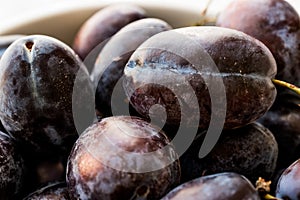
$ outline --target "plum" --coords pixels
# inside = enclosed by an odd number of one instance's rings
[[[281,198],[285,200],[299,200],[300,198],[300,159],[298,159],[287,168],[282,174],[277,184],[276,193],[276,197]]]
[[[80,103],[87,93],[92,90],[90,81],[87,70],[73,50],[65,44],[56,39],[48,36],[38,35],[31,35],[16,40],[5,52],[0,62],[0,118],[6,130],[17,140],[20,145],[24,146],[23,150],[44,154],[52,154],[56,153],[59,155],[63,154],[68,155],[78,135],[74,120],[74,114],[71,108]],[[75,78],[79,84],[82,96],[81,99],[77,98],[72,98]],[[88,106],[80,105],[83,111]],[[76,76],[80,72],[86,76]]]
[[[278,71],[276,78],[282,80],[292,83],[296,85],[300,85],[300,28],[300,20],[297,12],[287,1],[281,0],[257,0],[253,1],[241,0],[237,0],[231,2],[220,14],[215,25],[239,30],[252,36],[263,42],[271,51],[277,63]]]
[[[278,169],[286,168],[290,165],[297,159],[300,157],[300,123],[299,125],[300,117],[300,108],[297,102],[298,100],[288,95],[284,95],[279,98],[277,98],[275,102],[269,111],[262,117],[258,121],[270,130],[273,134],[278,144],[279,152],[277,164]]]
[[[248,125],[237,129],[223,131],[219,140],[210,153],[205,157],[201,159],[198,156],[199,149],[203,142],[203,138],[205,134],[199,134],[193,143],[185,153],[180,158],[182,173],[182,182],[204,175],[229,171],[238,173],[243,175],[249,179],[253,184],[260,176],[268,180],[270,179],[275,170],[278,153],[278,147],[275,139],[271,132],[260,124],[258,123],[252,123]]]
[[[151,107],[158,104],[164,107],[168,116],[166,122],[170,124],[182,124],[188,126],[198,126],[202,129],[208,129],[212,116],[216,116],[214,122],[221,121],[225,118],[224,129],[240,127],[250,123],[262,116],[272,105],[276,96],[276,89],[271,80],[276,75],[276,63],[271,53],[263,43],[239,31],[218,27],[203,27],[187,27],[159,33],[146,40],[132,55],[124,70],[124,79],[123,86],[127,97],[135,109],[143,116],[149,118],[148,114],[160,120],[161,113],[149,112]]]
[[[73,48],[78,55],[83,59],[98,45],[108,39],[112,36],[123,27],[133,21],[147,17],[146,16],[145,11],[141,8],[135,5],[127,4],[118,4],[114,5],[110,5],[100,10],[93,15],[83,24],[75,37],[74,41]]]
[[[94,86],[97,88],[96,93],[96,110],[100,113],[102,117],[111,116],[112,114],[111,108],[119,112],[121,106],[119,104],[123,103],[126,98],[122,88],[116,84],[122,76],[124,68],[129,59],[131,55],[138,46],[147,39],[156,34],[163,31],[169,30],[172,28],[167,23],[159,19],[153,18],[147,18],[135,21],[129,24],[124,27],[113,36],[104,47],[99,54],[91,75],[91,78],[94,83]],[[114,90],[117,95],[118,101],[111,105],[114,102],[111,102],[111,97]],[[126,113],[122,113],[123,115]]]
[[[69,190],[70,199],[140,199],[159,199],[179,183],[180,175],[180,167],[178,157],[173,147],[169,142],[168,138],[154,126],[138,118],[129,116],[114,116],[105,118],[89,127],[79,138],[75,144],[69,158],[67,169],[67,183]]]
[[[251,184],[248,179],[241,175],[234,173],[231,172],[227,173],[222,173],[205,176],[192,180],[183,184],[179,186],[174,189],[161,200],[209,200],[233,200],[237,199],[242,200],[261,200],[256,190]]]

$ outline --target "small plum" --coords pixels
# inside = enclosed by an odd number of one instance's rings
[[[111,37],[112,36],[123,27],[133,21],[147,17],[146,16],[145,11],[141,8],[135,5],[127,4],[118,4],[116,5],[111,5],[104,8],[100,10],[93,15],[82,25],[77,34],[74,41],[73,48],[78,55],[79,55],[81,59],[85,59],[85,58],[95,47]]]
[[[192,180],[183,184],[179,186],[174,189],[161,200],[222,200],[261,200],[257,192],[248,179],[241,175],[234,173],[230,172],[228,173],[222,173],[205,176]]]

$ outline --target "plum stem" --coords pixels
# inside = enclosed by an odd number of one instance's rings
[[[290,83],[283,81],[275,79],[272,79],[272,82],[276,85],[278,85],[289,89],[294,92],[300,96],[300,88]]]
[[[263,199],[270,200],[282,200],[280,199],[275,197],[269,194],[266,194],[263,198]]]
[[[204,9],[200,14],[201,17],[203,17],[203,19],[201,19],[201,21],[195,23],[193,26],[201,26],[206,24],[206,17],[207,11],[209,7],[212,2],[212,0],[208,0],[208,1]]]
[[[257,181],[256,182],[256,189],[261,197],[263,198],[261,199],[270,200],[283,200],[278,198],[277,198],[269,194],[270,190],[271,181],[265,181],[265,179],[264,179],[260,177],[259,177]]]

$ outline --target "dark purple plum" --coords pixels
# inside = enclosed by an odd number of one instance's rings
[[[277,184],[276,195],[276,197],[280,198],[284,200],[299,200],[300,198],[300,161],[299,159],[296,161],[285,170],[282,174]]]
[[[135,21],[129,24],[124,27],[113,36],[104,47],[99,54],[91,75],[91,78],[94,83],[94,86],[97,88],[96,93],[96,107],[97,111],[101,114],[101,117],[110,116],[112,115],[112,108],[117,112],[121,110],[120,104],[122,104],[126,98],[122,87],[117,83],[123,75],[123,71],[125,66],[134,50],[147,39],[156,34],[163,31],[169,30],[172,28],[167,23],[159,19],[153,18],[148,18]],[[111,102],[111,97],[113,92],[117,94],[118,102]],[[127,113],[122,113],[118,115],[123,115]],[[128,109],[128,103],[126,107]]]
[[[5,134],[1,132],[0,133],[0,199],[13,199],[17,197],[20,193],[22,190],[24,178],[24,163],[18,148],[17,147],[15,142],[12,138]]]
[[[114,5],[110,5],[100,10],[93,15],[82,25],[77,34],[74,41],[73,48],[78,55],[83,59],[98,45],[108,39],[116,33],[123,27],[133,21],[147,17],[146,16],[145,11],[141,8],[137,6],[130,4],[118,4]]]
[[[262,117],[258,121],[270,130],[273,134],[278,144],[279,153],[278,157],[277,166],[278,169],[286,168],[293,163],[296,159],[300,158],[300,108],[298,104],[292,99],[296,99],[289,96],[285,96],[277,99],[269,111]]]
[[[68,200],[68,193],[66,184],[62,182],[58,182],[60,183],[53,183],[46,186],[32,193],[23,199],[24,200]]]
[[[39,35],[32,35],[20,39],[11,44],[4,54],[0,62],[0,118],[6,130],[23,146],[26,151],[50,154],[58,153],[68,155],[74,143],[78,136],[73,117],[72,106],[81,102],[79,98],[72,99],[75,79],[78,71],[85,75],[76,79],[81,87],[82,99],[92,89],[87,70],[73,50],[62,42],[51,37]],[[86,105],[81,105],[83,111]]]
[[[276,75],[276,63],[271,53],[266,46],[259,41],[239,31],[218,27],[201,26],[203,27],[187,27],[159,33],[146,40],[132,55],[124,70],[125,77],[123,86],[128,99],[133,106],[142,116],[147,117],[152,106],[158,104],[165,108],[168,115],[167,124],[186,124],[190,126],[198,126],[202,129],[207,129],[212,115],[217,116],[226,111],[224,128],[236,128],[251,123],[261,116],[270,108],[276,97],[276,90],[271,79]],[[156,118],[160,119],[160,113],[149,113]],[[218,103],[214,109],[211,99]],[[208,89],[212,84],[214,89]],[[198,100],[193,100],[194,94]],[[185,106],[185,109],[181,109],[181,105]],[[212,91],[214,95],[210,96]],[[198,120],[200,115],[200,123]]]
[[[115,116],[106,118],[88,128],[79,138],[75,144],[69,158],[67,169],[67,181],[69,193],[71,199],[137,199],[158,199],[163,196],[179,183],[180,177],[180,167],[178,157],[173,147],[163,132],[159,132],[157,128],[144,121],[139,118],[127,116]]]
[[[296,85],[300,85],[300,20],[297,12],[286,0],[256,0],[252,1],[242,0],[237,0],[232,2],[219,14],[216,25],[242,31],[256,38],[264,43],[270,50],[274,56],[277,63],[278,71],[276,78],[282,80],[292,83]]]
[[[278,154],[278,147],[275,138],[269,130],[257,123],[253,123],[237,129],[223,131],[219,140],[210,153],[205,157],[201,159],[198,156],[199,150],[203,142],[204,134],[198,136],[189,148],[180,158],[182,173],[182,182],[184,182],[203,175],[232,171],[243,175],[249,179],[253,184],[260,177],[269,180],[274,172]]]
[[[179,186],[174,189],[161,200],[222,200],[261,200],[257,192],[253,186],[247,178],[238,174],[234,173],[218,173],[220,174],[215,174],[201,177],[190,181],[183,184]]]

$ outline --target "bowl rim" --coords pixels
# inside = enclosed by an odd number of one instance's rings
[[[179,0],[154,0],[148,1],[144,0],[140,1],[132,0],[103,0],[99,1],[95,0],[85,0],[87,1],[76,0],[71,2],[66,0],[66,1],[57,2],[53,4],[46,7],[41,7],[41,10],[29,11],[25,11],[19,17],[10,19],[3,20],[0,24],[0,35],[8,34],[12,32],[16,32],[21,28],[27,25],[41,21],[46,20],[50,20],[52,17],[60,15],[69,15],[75,12],[79,12],[85,10],[91,10],[100,9],[108,5],[118,3],[129,3],[148,8],[153,8],[175,10],[184,11],[199,14],[199,19],[201,19],[200,13],[204,10],[206,5],[209,0],[202,0],[198,3],[194,0],[185,1]]]

